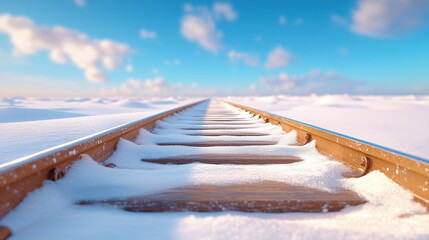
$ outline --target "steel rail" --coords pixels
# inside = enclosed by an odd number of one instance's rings
[[[297,140],[302,143],[316,140],[316,147],[319,152],[334,160],[339,160],[356,171],[360,172],[359,176],[365,175],[369,172],[378,170],[403,187],[413,192],[415,200],[425,205],[429,212],[429,160],[414,156],[365,141],[334,132],[308,124],[238,104],[227,101],[223,101],[233,106],[260,117],[267,123],[276,125],[280,124],[285,131],[289,132],[293,130],[297,131]]]

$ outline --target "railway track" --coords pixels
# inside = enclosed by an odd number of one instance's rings
[[[43,188],[55,181],[63,188],[70,191],[67,208],[71,206],[90,208],[121,209],[125,211],[142,213],[181,212],[211,212],[234,211],[251,213],[258,212],[270,214],[296,212],[318,213],[337,212],[343,209],[367,204],[368,200],[358,192],[343,185],[344,179],[361,177],[375,170],[379,170],[404,188],[413,192],[415,200],[427,206],[429,198],[429,166],[426,160],[421,159],[305,124],[233,103],[212,100],[195,103],[135,122],[24,158],[0,166],[0,216],[5,217],[0,221],[4,226],[0,227],[0,239],[5,239],[13,233],[22,231],[25,225],[12,226],[17,214],[31,208],[31,197],[19,204],[26,195],[44,184],[37,194],[43,195]],[[78,173],[90,170],[90,176]],[[85,182],[76,185],[73,180]],[[91,183],[87,186],[85,179]]]

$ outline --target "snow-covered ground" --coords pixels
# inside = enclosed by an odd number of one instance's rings
[[[194,98],[137,99],[115,99],[85,98],[63,99],[7,98],[0,98],[0,163],[7,162],[42,150],[78,139],[134,120],[143,118],[174,108],[193,102],[201,100]]]
[[[429,96],[351,96],[347,95],[303,96],[290,96],[279,95],[262,97],[228,97],[224,99],[270,112],[374,143],[428,159],[429,159]],[[54,99],[14,98],[1,98],[0,103],[0,163],[9,161],[51,147],[77,139],[127,122],[145,117],[176,107],[199,100],[195,98],[165,98],[161,99],[141,98],[120,99],[98,98]]]
[[[429,96],[415,96],[411,95],[401,96],[352,96],[348,95],[302,96],[292,96],[276,95],[278,96],[254,97],[229,97],[224,99],[226,100],[269,112],[323,128],[346,135],[427,159],[429,159]]]

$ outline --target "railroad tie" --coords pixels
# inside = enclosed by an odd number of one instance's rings
[[[177,164],[177,165],[193,163],[220,164],[237,164],[244,165],[267,164],[287,164],[302,161],[302,159],[298,157],[294,156],[283,156],[252,154],[198,154],[196,155],[187,155],[183,156],[171,157],[152,159],[142,159],[142,161],[147,162],[162,164]]]
[[[224,186],[208,185],[197,185],[174,188],[162,193],[139,197],[135,197],[124,199],[113,199],[101,201],[83,201],[79,204],[86,205],[96,204],[103,205],[113,205],[127,211],[138,212],[180,212],[184,211],[207,212],[232,211],[251,212],[279,213],[290,212],[330,212],[339,211],[348,206],[356,206],[366,202],[351,190],[339,189],[334,193],[325,192],[317,189],[307,187],[297,186],[285,183],[270,181],[263,181],[254,183],[234,184]]]

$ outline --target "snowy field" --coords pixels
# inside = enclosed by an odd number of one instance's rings
[[[61,99],[41,99],[19,98],[2,98],[0,102],[0,163],[9,161],[61,144],[65,143],[135,120],[140,119],[193,102],[201,100],[192,98],[138,99],[111,99],[89,98]]]
[[[229,97],[224,99],[270,112],[377,144],[424,158],[429,160],[429,96],[360,96],[336,95],[295,97],[291,96],[278,95],[262,97]],[[172,98],[154,99],[146,98],[115,99],[103,98],[47,99],[19,98],[1,98],[0,103],[0,163],[9,161],[21,157],[98,132],[134,120],[150,116],[169,109],[200,100],[196,98]]]
[[[420,157],[425,159],[429,159],[429,96],[415,96],[411,95],[401,96],[358,96],[342,95],[308,96],[300,97],[277,95],[278,96],[256,97],[229,97],[224,99],[226,100],[269,112],[353,137]]]
[[[278,144],[266,146],[218,147],[201,148],[185,146],[160,146],[155,143],[182,140],[186,142],[209,140],[213,137],[182,135],[196,130],[187,130],[182,128],[197,119],[198,111],[207,107],[206,102],[157,123],[153,133],[141,130],[136,142],[124,140],[120,141],[115,152],[106,162],[115,164],[117,168],[107,168],[97,163],[86,155],[74,165],[64,178],[56,182],[45,181],[42,187],[28,195],[21,204],[0,221],[0,225],[8,226],[14,233],[11,239],[56,239],[59,235],[63,239],[281,239],[429,239],[429,216],[423,206],[413,201],[413,194],[403,189],[380,172],[374,171],[360,178],[343,178],[341,174],[349,170],[341,163],[331,160],[317,152],[314,141],[304,146],[291,146],[296,140],[296,132],[284,133],[280,126],[273,126],[231,107],[227,106],[245,119],[253,122],[253,131],[271,134],[253,138],[278,140]],[[358,206],[348,206],[339,212],[307,213],[279,213],[207,212],[203,213],[193,212],[136,213],[124,211],[115,207],[91,205],[82,206],[75,203],[84,200],[123,199],[129,197],[147,195],[162,192],[175,187],[206,184],[221,185],[256,182],[273,181],[318,189],[323,191],[334,192],[339,188],[349,189],[357,193],[368,202]],[[288,164],[244,165],[223,164],[219,165],[197,163],[178,165],[149,163],[141,161],[142,156],[153,159],[164,157],[204,153],[218,153],[220,152],[244,154],[293,155],[301,157],[304,161]],[[247,137],[216,136],[220,140],[242,139]]]

